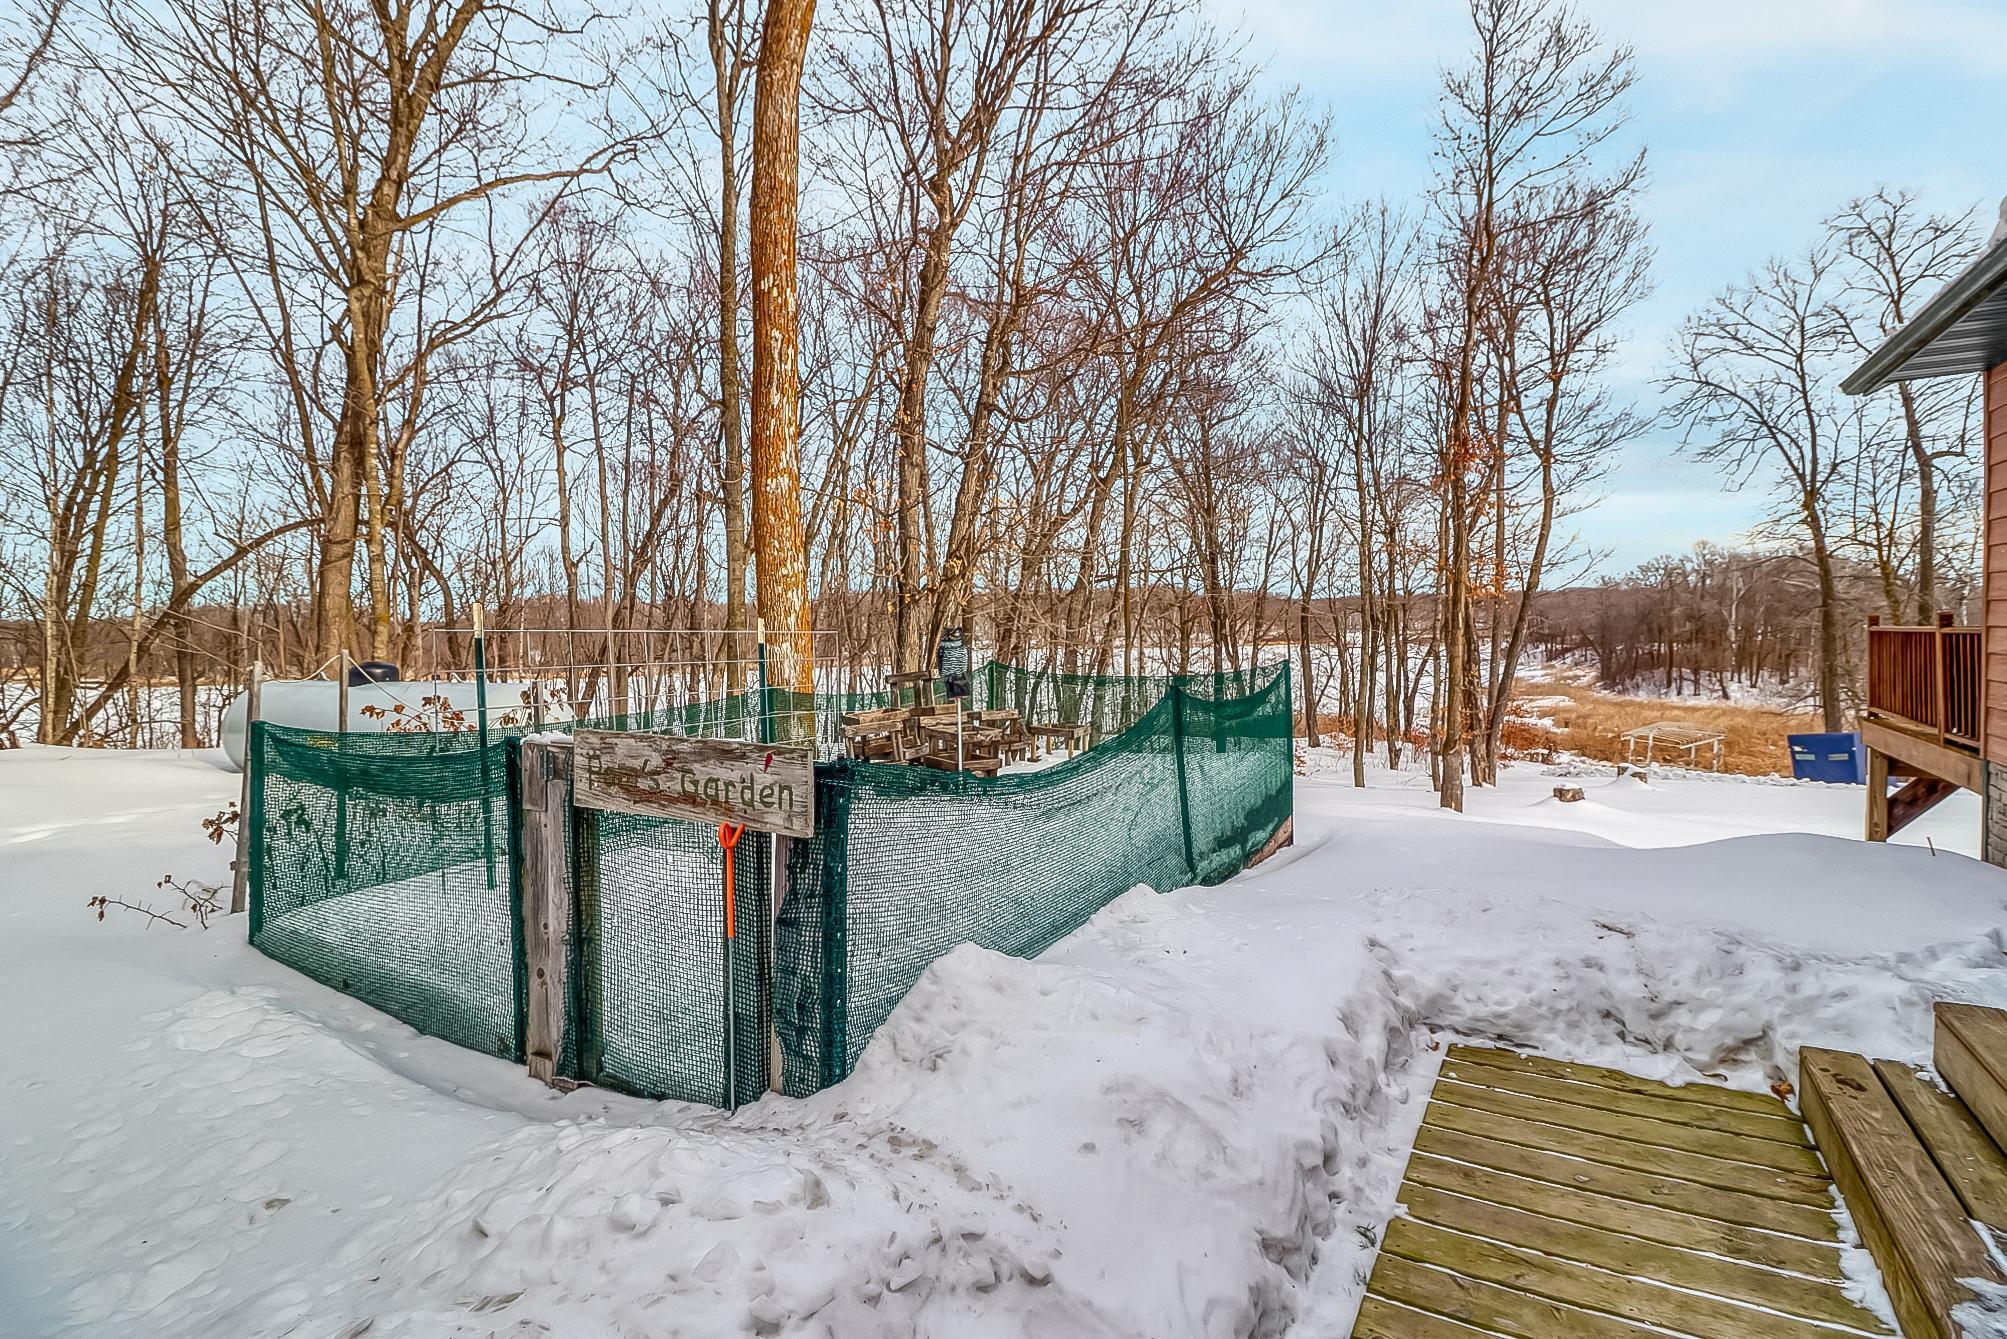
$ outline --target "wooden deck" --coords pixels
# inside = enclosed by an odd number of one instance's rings
[[[1831,1339],[1893,1332],[1844,1296],[1832,1181],[1801,1120],[1776,1098],[1704,1086],[1674,1087],[1609,1070],[1460,1045],[1451,1048],[1423,1120],[1400,1194],[1408,1214],[1390,1223],[1353,1333],[1356,1339],[1471,1339],[1472,1335],[1612,1339],[1672,1334],[1725,1339]]]
[[[1983,793],[1984,675],[1982,629],[1955,626],[1950,613],[1941,613],[1934,626],[1886,627],[1870,616],[1867,632],[1867,696],[1858,722],[1869,759],[1865,837],[1871,841],[1884,841],[1960,789]],[[1894,795],[1887,789],[1893,779],[1904,783]]]

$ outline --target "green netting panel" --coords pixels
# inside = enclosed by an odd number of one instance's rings
[[[991,661],[982,677],[986,706],[1016,710],[1027,723],[1088,725],[1092,744],[1116,737],[1132,727],[1163,699],[1173,685],[1180,685],[1191,695],[1218,699],[1252,696],[1287,672],[1282,664],[1219,673],[1133,677],[1072,674],[1054,670],[1035,670]]]
[[[1183,716],[1184,783],[1197,883],[1211,884],[1232,876],[1254,858],[1292,815],[1294,762],[1292,709],[1287,672],[1273,673],[1266,686],[1246,696],[1213,700],[1188,691],[1178,694]],[[1215,685],[1208,675],[1203,686],[1209,690]]]
[[[576,940],[577,1075],[588,1081],[647,1096],[727,1104],[723,858],[713,827],[672,819],[580,810],[574,815],[577,877]],[[738,1099],[749,1103],[767,1089],[766,1020],[771,993],[765,948],[771,901],[770,836],[747,831],[735,849],[734,1028]]]
[[[462,735],[322,734],[259,722],[250,731],[250,939],[261,952],[434,1036],[499,1056],[520,1057],[523,1005],[517,908],[511,877],[508,764],[502,744],[481,751]]]
[[[1210,701],[1168,679],[1131,692],[1156,691],[1158,700],[1128,730],[1079,757],[1034,773],[983,779],[904,766],[842,762],[818,768],[818,837],[797,853],[775,935],[780,971],[776,1008],[788,1091],[806,1091],[843,1077],[876,1029],[932,961],[964,942],[1029,957],[1065,936],[1116,896],[1140,884],[1162,889],[1225,879],[1265,845],[1290,814],[1293,766],[1287,670],[1260,671],[1267,685],[1248,696]]]
[[[845,892],[847,822],[841,821],[847,810],[855,764],[835,764],[816,767],[816,833],[813,839],[792,841],[783,897],[773,926],[774,985],[773,1012],[782,1055],[783,1092],[804,1096],[838,1081],[848,1068]]]

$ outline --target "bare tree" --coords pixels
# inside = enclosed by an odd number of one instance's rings
[[[1758,481],[1774,490],[1780,522],[1802,532],[1818,589],[1818,696],[1826,730],[1840,730],[1843,718],[1841,609],[1831,521],[1838,488],[1847,476],[1849,429],[1864,411],[1837,398],[1836,360],[1846,338],[1831,309],[1839,282],[1831,251],[1819,246],[1795,262],[1774,261],[1744,283],[1725,290],[1683,324],[1676,341],[1675,364],[1662,381],[1696,457],[1719,463],[1737,484]]]
[[[1914,315],[1923,300],[1967,265],[1977,249],[1970,218],[1924,213],[1912,192],[1882,188],[1851,201],[1828,222],[1828,230],[1846,265],[1842,291],[1834,300],[1835,313],[1849,345],[1863,357]],[[1947,462],[1965,457],[1972,439],[1977,383],[1955,379],[1920,382],[1899,381],[1884,395],[1894,401],[1898,430],[1892,436],[1907,466],[1908,490],[1885,469],[1878,472],[1890,486],[1884,497],[1890,502],[1912,490],[1915,534],[1915,620],[1929,624],[1940,607],[1940,476]],[[1893,520],[1877,508],[1877,521]]]
[[[1509,399],[1496,385],[1489,408],[1484,395],[1486,328],[1496,323],[1502,265],[1518,235],[1544,226],[1554,210],[1581,207],[1561,183],[1588,178],[1622,121],[1622,102],[1635,79],[1629,49],[1606,47],[1593,28],[1556,0],[1470,0],[1476,45],[1468,67],[1445,74],[1440,142],[1444,165],[1435,198],[1443,229],[1437,260],[1444,295],[1434,318],[1437,374],[1444,388],[1444,430],[1438,474],[1443,491],[1444,547],[1440,605],[1444,651],[1441,713],[1436,722],[1443,807],[1462,809],[1462,758],[1476,704],[1477,646],[1472,613],[1473,537],[1487,505],[1481,477],[1499,465],[1499,407]],[[1618,160],[1592,194],[1628,192],[1642,169],[1642,155]]]
[[[5,122],[20,102],[54,47],[68,0],[48,0],[43,4],[28,4],[20,11],[17,17],[26,21],[18,32],[8,32],[0,40],[0,51],[6,54],[11,70],[0,74],[0,122]],[[0,131],[0,149],[17,151],[30,147],[40,139],[36,131]]]
[[[291,330],[274,333],[274,353],[290,367],[303,452],[325,466],[315,597],[317,653],[326,661],[352,642],[354,554],[366,523],[374,637],[389,637],[386,546],[402,488],[397,468],[423,410],[427,359],[495,315],[529,238],[560,194],[526,197],[528,187],[568,185],[606,169],[631,143],[566,112],[609,86],[610,75],[595,71],[587,42],[604,20],[592,9],[497,5],[485,0],[432,0],[406,7],[373,7],[340,0],[107,0],[106,17],[119,46],[109,77],[144,87],[191,142],[181,167],[192,179],[221,170],[243,226],[216,230],[239,255],[239,272],[261,276],[295,306],[323,304],[326,338],[339,356],[325,449],[313,427],[311,351],[297,347]],[[484,256],[460,274],[463,302],[446,302],[444,228],[470,225],[482,235]],[[412,323],[402,358],[391,357],[400,312]]]
[[[1381,565],[1393,561],[1391,542],[1382,542],[1402,509],[1390,500],[1397,484],[1388,477],[1398,445],[1400,381],[1416,354],[1411,346],[1418,294],[1416,266],[1421,239],[1412,221],[1385,201],[1359,207],[1350,217],[1333,251],[1332,268],[1318,299],[1319,318],[1311,338],[1298,397],[1314,418],[1319,446],[1340,458],[1353,505],[1353,580],[1359,604],[1360,631],[1353,718],[1353,784],[1365,786],[1365,757],[1372,747],[1380,656],[1406,657],[1406,644],[1396,640]],[[1398,734],[1391,691],[1387,696],[1388,740]]]
[[[1492,549],[1495,597],[1477,772],[1487,784],[1495,780],[1499,744],[1537,595],[1557,558],[1556,521],[1602,475],[1614,453],[1641,434],[1647,424],[1627,406],[1613,401],[1603,381],[1623,333],[1618,323],[1649,292],[1649,256],[1643,224],[1631,207],[1639,178],[1634,163],[1614,177],[1594,181],[1572,175],[1526,203],[1538,223],[1512,229],[1502,254],[1496,304],[1486,333],[1498,373],[1498,466],[1493,470]]]

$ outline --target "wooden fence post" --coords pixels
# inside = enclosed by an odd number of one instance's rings
[[[248,871],[250,848],[249,839],[252,775],[255,760],[253,727],[260,715],[260,693],[262,677],[262,660],[253,660],[246,695],[244,762],[238,810],[236,853],[230,913],[235,914],[246,912],[248,903]]]
[[[567,1020],[569,995],[567,942],[570,936],[572,908],[568,835],[571,821],[573,754],[570,740],[526,739],[520,747],[521,843],[521,909],[527,992],[524,1052],[529,1076],[553,1087],[563,1087],[556,1072]]]

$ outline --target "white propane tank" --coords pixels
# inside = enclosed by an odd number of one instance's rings
[[[470,732],[478,728],[477,685],[465,680],[366,682],[348,688],[348,733],[400,733],[420,721],[427,730],[440,730],[442,714],[457,713],[465,719],[460,729]],[[340,685],[330,679],[266,681],[260,684],[260,719],[284,726],[330,732],[338,730]],[[540,686],[533,682],[496,680],[487,685],[489,729],[529,726],[534,719],[531,705]],[[242,771],[246,754],[246,698],[241,693],[225,708],[221,723],[221,744],[233,768]],[[542,720],[549,722],[567,719],[570,713],[559,692],[556,702],[546,695]]]

